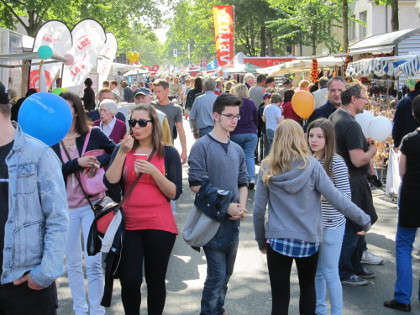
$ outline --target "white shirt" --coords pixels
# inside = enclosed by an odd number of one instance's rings
[[[119,89],[117,87],[111,91],[113,92],[119,96],[120,97],[121,97]]]
[[[100,125],[100,127],[105,134],[109,137],[109,136],[114,128],[116,121],[117,118],[115,116],[110,122],[109,124],[104,124],[101,120]]]
[[[326,103],[328,99],[328,90],[326,87],[313,92],[313,95],[315,99],[315,108],[318,108]]]
[[[278,118],[282,118],[282,113],[280,107],[273,104],[270,104],[264,108],[263,116],[265,116],[266,122],[266,129],[274,130],[277,128],[278,122]]]

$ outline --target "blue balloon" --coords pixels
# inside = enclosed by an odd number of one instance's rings
[[[40,92],[42,93],[36,93],[26,98],[21,107],[18,114],[18,121],[23,131],[24,132],[40,140],[49,146],[53,145],[61,141],[70,130],[73,118],[69,104],[64,99],[57,95],[50,93]]]

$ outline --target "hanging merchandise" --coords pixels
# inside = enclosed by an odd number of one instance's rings
[[[312,59],[311,74],[311,81],[314,83],[318,81],[318,62],[316,58],[314,58]]]

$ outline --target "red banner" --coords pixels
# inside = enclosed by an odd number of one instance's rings
[[[214,25],[215,33],[216,53],[219,66],[233,66],[234,54],[234,25],[233,10],[233,6],[214,6],[213,10]]]

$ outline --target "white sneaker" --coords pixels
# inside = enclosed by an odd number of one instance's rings
[[[369,250],[365,250],[362,255],[361,262],[361,263],[366,264],[375,265],[379,265],[383,263],[383,259],[369,252],[367,251]]]

